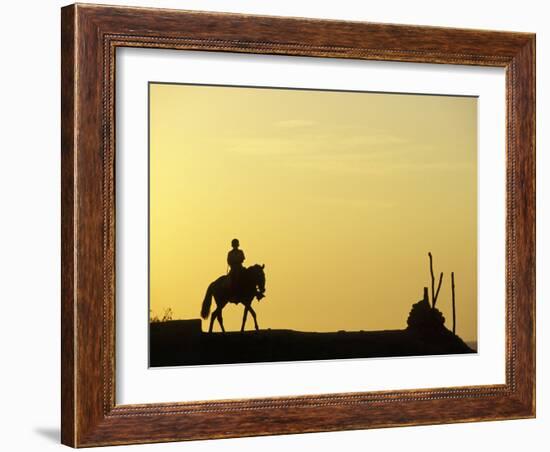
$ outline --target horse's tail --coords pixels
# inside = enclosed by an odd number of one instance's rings
[[[201,311],[201,315],[202,319],[207,319],[210,313],[211,306],[212,302],[213,291],[214,283],[211,283],[208,287],[202,304]]]

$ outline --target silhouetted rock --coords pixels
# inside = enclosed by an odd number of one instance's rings
[[[437,309],[431,307],[427,299],[423,299],[413,305],[407,320],[408,329],[422,335],[429,336],[436,336],[447,330],[444,325],[445,321],[443,314]]]
[[[424,295],[423,299],[413,305],[407,320],[407,331],[412,339],[418,342],[416,346],[420,349],[430,350],[432,352],[424,354],[443,354],[466,353],[474,352],[461,338],[449,330],[445,326],[445,319],[441,311],[431,306],[428,300],[428,290],[424,287]]]

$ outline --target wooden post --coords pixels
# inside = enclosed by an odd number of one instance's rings
[[[455,287],[454,276],[454,272],[451,273],[452,291],[452,306],[453,326],[453,334],[456,334],[456,317],[455,298]]]

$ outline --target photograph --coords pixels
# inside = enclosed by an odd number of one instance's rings
[[[470,96],[273,87],[188,84],[150,81],[148,87],[149,186],[148,215],[149,367],[153,367],[466,354],[478,352],[478,97]]]

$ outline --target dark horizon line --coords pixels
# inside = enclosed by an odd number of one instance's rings
[[[289,328],[261,328],[257,331],[290,331],[300,333],[317,333],[321,334],[328,333],[362,333],[360,332],[369,333],[391,331],[403,331],[407,329],[406,326],[405,328],[368,330],[367,329],[351,330],[347,330],[343,329],[322,331],[316,330],[300,330]],[[149,317],[149,324],[162,323],[181,321],[201,320],[201,323],[205,321],[199,318],[185,319],[173,319],[164,321],[160,320],[152,322]],[[455,333],[459,337],[466,343],[475,343],[477,347],[478,339],[464,339],[459,334]],[[227,329],[225,333],[241,333],[240,329],[231,330]],[[221,331],[217,331],[210,333],[201,330],[201,333],[208,334],[213,334],[222,333]],[[245,330],[245,332],[256,332],[256,330],[251,329],[249,330]]]

